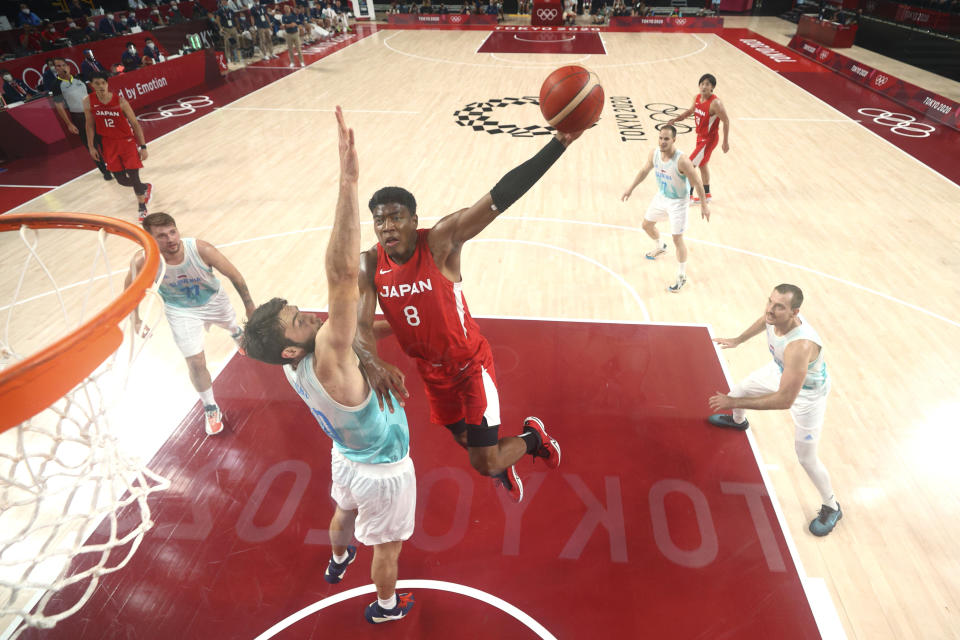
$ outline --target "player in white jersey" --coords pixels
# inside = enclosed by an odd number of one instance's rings
[[[831,386],[824,357],[822,339],[799,312],[803,299],[802,291],[791,283],[776,286],[768,299],[765,314],[737,338],[718,338],[713,340],[724,348],[735,347],[765,330],[773,361],[754,372],[733,387],[728,394],[718,393],[709,399],[710,407],[717,412],[732,409],[732,416],[720,413],[709,416],[709,422],[715,426],[745,430],[749,426],[745,416],[745,409],[773,410],[789,409],[795,425],[795,449],[802,466],[821,495],[823,504],[817,516],[810,524],[809,529],[814,535],[824,536],[830,533],[842,516],[842,512],[833,492],[828,472],[816,454],[822,429],[827,399]]]
[[[699,176],[689,159],[676,148],[676,129],[671,125],[665,125],[659,130],[658,149],[652,150],[645,165],[641,169],[631,185],[622,196],[622,201],[628,200],[634,190],[646,177],[654,169],[658,190],[644,217],[642,228],[655,241],[655,248],[645,254],[646,258],[653,260],[667,251],[667,244],[661,238],[656,226],[657,221],[669,219],[674,243],[677,250],[678,271],[675,283],[666,288],[671,292],[679,292],[686,282],[687,249],[682,235],[687,228],[689,203],[687,195],[690,183],[702,199],[701,217],[709,221],[710,213]]]
[[[270,364],[283,364],[288,381],[309,408],[324,433],[333,440],[331,494],[337,506],[329,527],[332,551],[325,578],[329,583],[338,583],[357,554],[356,547],[348,544],[354,536],[362,543],[373,547],[371,575],[377,591],[377,599],[365,608],[365,617],[371,624],[403,619],[415,604],[411,594],[395,594],[401,543],[412,535],[415,520],[416,486],[414,467],[409,455],[409,434],[405,414],[397,399],[391,400],[396,410],[382,408],[361,370],[352,346],[357,325],[360,236],[358,185],[358,164],[353,130],[346,127],[340,106],[336,113],[339,129],[340,187],[334,222],[325,256],[329,311],[326,323],[277,297],[260,307],[250,317],[242,342],[248,356]],[[385,321],[375,328],[375,334],[390,333]]]
[[[175,342],[186,360],[191,381],[200,396],[205,412],[207,434],[214,435],[223,432],[223,414],[213,394],[212,379],[207,367],[203,345],[203,330],[213,324],[226,329],[238,344],[242,331],[231,303],[214,272],[214,268],[228,278],[237,290],[249,317],[255,307],[243,277],[237,268],[211,243],[195,238],[182,238],[174,220],[169,214],[158,212],[144,217],[141,224],[157,242],[167,268],[158,290],[164,302],[165,314]],[[127,279],[128,285],[143,266],[142,251],[134,256]],[[141,328],[140,317],[135,309],[134,317],[138,333]]]

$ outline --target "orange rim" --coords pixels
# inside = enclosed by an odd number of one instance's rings
[[[123,340],[123,331],[118,325],[135,309],[153,283],[159,267],[159,250],[152,236],[144,230],[126,221],[99,215],[72,213],[26,213],[0,215],[0,232],[17,230],[24,226],[34,229],[70,229],[99,230],[131,240],[143,247],[145,254],[143,267],[132,283],[109,306],[64,337],[0,372],[0,405],[3,409],[0,419],[0,432],[20,424],[47,408],[78,384],[119,348]]]

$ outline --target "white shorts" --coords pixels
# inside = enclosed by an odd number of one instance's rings
[[[687,230],[688,221],[689,199],[685,197],[676,199],[668,198],[658,191],[644,216],[645,220],[656,222],[669,219],[672,235],[681,235]]]
[[[795,426],[795,440],[799,442],[819,442],[824,420],[827,397],[832,387],[828,378],[824,386],[816,390],[801,389],[790,410]],[[750,374],[747,378],[734,385],[729,394],[732,397],[754,397],[775,392],[779,388],[781,373],[775,362],[771,362]],[[745,413],[744,409],[734,409],[733,416],[735,421],[742,421]]]
[[[335,447],[331,451],[332,488],[331,496],[341,509],[348,511],[359,510],[355,525],[355,538],[367,546],[409,539],[414,531],[416,503],[416,479],[414,465],[409,455],[397,462],[388,464],[368,464],[353,462],[345,457]]]
[[[190,357],[203,352],[203,331],[214,325],[228,329],[238,326],[236,320],[236,313],[225,291],[221,289],[204,306],[186,308],[169,305],[165,306],[166,317],[172,332],[174,340],[184,357]]]

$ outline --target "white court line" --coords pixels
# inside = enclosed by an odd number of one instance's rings
[[[854,120],[849,118],[831,119],[820,119],[798,118],[765,118],[743,117],[739,117],[738,120],[753,121],[778,121],[801,122],[829,122],[852,123],[858,123],[863,122],[860,120]]]
[[[541,66],[548,67],[556,67],[558,63],[555,59],[554,61],[544,62],[530,62],[523,68],[529,68]],[[591,53],[580,58],[569,60],[563,60],[563,64],[571,64],[585,61],[591,57]],[[493,59],[509,63],[517,61],[515,60],[510,60],[500,57],[495,53],[489,53],[488,55]],[[550,55],[574,55],[572,54],[566,54],[558,52]],[[516,53],[513,55],[532,55],[530,54]],[[494,65],[498,67],[502,65]]]
[[[218,109],[214,108],[211,112],[203,115],[149,141],[153,143],[162,139],[169,135],[177,133],[188,127],[217,113]],[[244,100],[257,93],[291,77],[294,74],[287,74],[251,92],[238,97],[224,105],[220,109]],[[356,40],[347,44],[343,47],[313,62],[308,66],[325,61],[334,56],[348,50],[352,46],[360,42],[368,37],[373,37],[376,32],[367,36],[358,37]],[[66,186],[98,170],[94,168],[87,172],[80,175],[54,188],[57,189]],[[38,196],[19,205],[16,208],[22,207],[36,200],[49,196],[50,192]]]
[[[396,589],[431,589],[455,593],[477,599],[506,613],[523,624],[543,640],[558,640],[545,627],[517,607],[497,597],[478,589],[455,583],[433,580],[406,579],[397,581]],[[327,607],[364,594],[375,593],[376,589],[374,584],[354,588],[316,602],[286,618],[257,636],[254,640],[268,640],[302,619]]]
[[[551,249],[577,257],[584,260],[605,271],[626,288],[640,308],[643,315],[644,320],[649,321],[650,317],[647,307],[635,289],[620,275],[605,265],[594,259],[574,251],[562,247],[534,241],[513,239],[491,239],[475,238],[471,241],[476,243],[491,242],[499,242],[528,245]]]
[[[266,111],[289,112],[335,112],[335,108],[290,108],[268,107],[237,107],[223,106],[225,107],[214,107],[219,110],[244,111]],[[343,109],[343,113],[367,113],[390,114],[419,114],[419,111],[376,110]]]
[[[816,275],[882,298],[890,302],[898,304],[956,327],[960,327],[959,322],[914,304],[885,293],[816,269],[740,248],[685,236],[687,241],[727,250],[782,265]],[[639,233],[642,229],[628,226],[588,221],[551,218],[537,218],[501,215],[499,219],[527,222],[543,222],[590,226]],[[328,226],[313,227],[265,235],[216,245],[219,249],[282,237],[332,229]],[[581,254],[551,245],[543,245],[563,251],[584,259],[611,273],[609,268]],[[51,291],[16,302],[20,304],[51,295]],[[61,291],[85,284],[86,281],[60,286]],[[421,220],[438,220],[441,218],[422,216]],[[636,300],[640,296],[630,287]],[[0,311],[6,310],[10,305],[0,306]],[[361,221],[362,225],[372,224],[372,221]],[[125,268],[114,273],[126,273]],[[480,238],[472,241],[484,241]],[[614,274],[624,282],[621,276]]]
[[[753,454],[766,491],[773,507],[806,598],[818,627],[824,640],[845,640],[842,624],[840,628],[840,635],[824,633],[827,629],[819,623],[821,618],[837,617],[835,605],[831,599],[824,599],[817,594],[813,593],[810,587],[810,581],[800,558],[798,550],[786,522],[784,514],[756,441],[753,434],[753,430],[748,428],[745,432],[749,445]],[[713,342],[714,350],[729,388],[733,389],[734,381],[729,371],[725,358],[721,354],[723,349]],[[712,327],[708,327],[711,342],[715,337]],[[818,604],[814,607],[815,599]]]
[[[43,188],[54,189],[58,186],[44,185],[26,185],[4,184],[0,184],[0,188]]]
[[[513,38],[518,41],[534,43],[539,44],[557,42],[570,42],[576,40],[576,35],[572,35],[571,37],[561,40],[533,40],[521,38],[519,35],[514,34]]]
[[[762,68],[774,74],[778,77],[788,82],[802,91],[807,95],[813,98],[845,118],[852,119],[837,108],[808,91],[798,84],[794,83],[787,78],[768,66],[764,63],[754,58],[741,49],[717,36],[717,38],[734,50],[740,53],[749,60],[757,64]],[[960,188],[958,184],[929,165],[910,154],[882,136],[871,128],[864,126],[863,128],[877,138],[916,162],[954,186]]]

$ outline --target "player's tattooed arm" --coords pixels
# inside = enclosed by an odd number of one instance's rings
[[[208,242],[197,239],[197,245],[198,253],[204,262],[221,273],[231,281],[241,298],[248,318],[252,315],[256,308],[242,274],[218,249]]]

